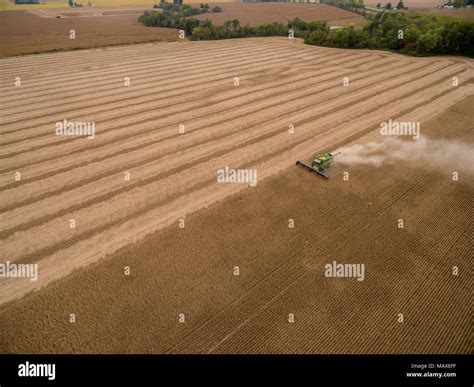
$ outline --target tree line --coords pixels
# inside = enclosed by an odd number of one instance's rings
[[[172,28],[184,30],[191,40],[211,40],[235,38],[267,36],[289,36],[290,30],[295,37],[302,37],[307,44],[341,48],[359,48],[389,50],[417,56],[436,55],[461,55],[474,57],[474,21],[459,19],[437,15],[384,12],[378,13],[366,26],[351,26],[332,30],[326,22],[305,22],[297,18],[290,20],[287,24],[277,23],[269,23],[256,26],[241,26],[238,19],[225,21],[222,25],[216,26],[209,20],[198,20],[194,18],[185,17],[179,12],[165,11],[161,13],[153,12],[146,12],[138,19],[145,25]]]
[[[176,0],[172,4],[165,1],[160,1],[160,3],[154,5],[153,8],[162,9],[165,11],[170,12],[183,17],[187,17],[211,12],[212,13],[217,13],[222,11],[221,7],[217,6],[211,7],[206,3],[201,3],[199,7],[193,7],[188,4],[183,4],[182,0]]]

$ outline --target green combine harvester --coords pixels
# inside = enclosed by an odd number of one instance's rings
[[[336,155],[340,154],[340,152],[335,154],[327,153],[322,153],[315,155],[311,164],[310,165],[302,161],[296,161],[296,165],[303,167],[325,178],[326,180],[330,178],[324,172],[329,168],[332,161]]]

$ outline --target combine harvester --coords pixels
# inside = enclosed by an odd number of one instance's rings
[[[335,154],[327,153],[321,153],[314,156],[311,166],[303,161],[296,161],[296,165],[303,167],[325,178],[326,180],[330,178],[324,172],[329,168],[332,161],[336,155],[341,154],[339,152]]]

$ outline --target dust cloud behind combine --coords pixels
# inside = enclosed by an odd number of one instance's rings
[[[404,163],[417,163],[420,167],[433,168],[439,168],[448,165],[453,168],[459,168],[471,174],[474,172],[474,154],[472,145],[460,140],[432,139],[423,135],[419,140],[404,140],[394,137],[389,137],[380,142],[371,142],[363,144],[355,144],[339,148],[335,152],[342,152],[337,157],[338,163],[349,165],[369,165],[379,167],[385,165]]]

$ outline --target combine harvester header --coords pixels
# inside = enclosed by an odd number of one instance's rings
[[[327,153],[322,153],[315,155],[311,164],[308,164],[303,161],[296,161],[296,165],[303,167],[325,178],[326,180],[330,178],[324,172],[329,168],[332,161],[336,155],[341,154],[339,152],[335,154]]]

